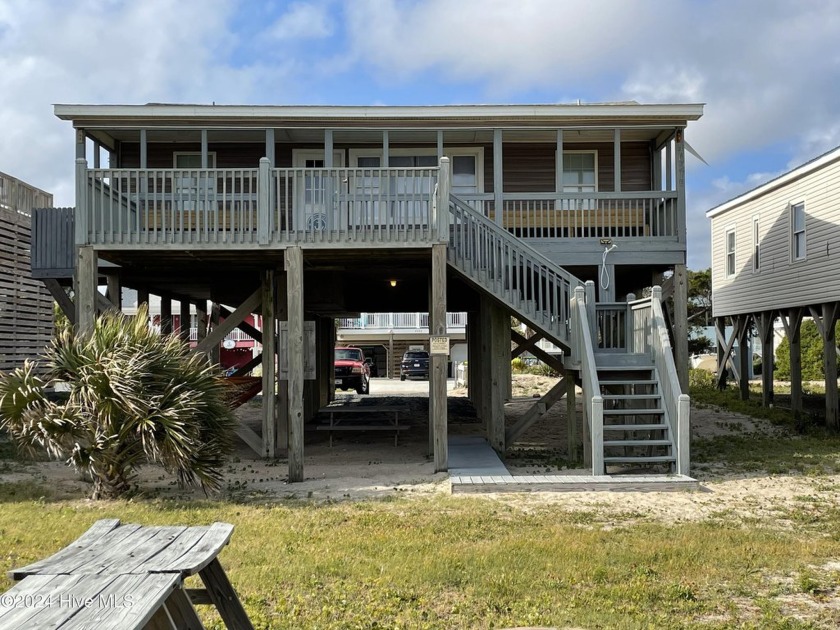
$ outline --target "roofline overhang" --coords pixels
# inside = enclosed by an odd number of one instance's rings
[[[706,212],[706,218],[712,218],[718,216],[734,208],[764,195],[817,170],[835,161],[840,159],[840,146],[810,161],[753,189],[742,194],[711,209]]]
[[[226,122],[273,125],[281,126],[285,123],[329,122],[336,124],[347,122],[356,126],[367,121],[379,128],[390,121],[401,124],[414,121],[428,124],[437,121],[491,124],[514,123],[538,123],[555,124],[602,120],[635,123],[685,124],[699,119],[703,113],[704,104],[659,104],[612,103],[608,104],[556,105],[445,105],[423,106],[334,106],[153,104],[139,105],[100,105],[54,104],[54,113],[60,119],[96,126],[96,123],[120,126],[128,124],[138,125],[164,120],[170,123],[181,121],[194,125],[202,120],[214,126]]]

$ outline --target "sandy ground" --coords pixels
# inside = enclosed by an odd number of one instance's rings
[[[403,432],[396,447],[391,432],[336,433],[333,447],[329,446],[327,432],[308,425],[305,437],[304,482],[291,484],[287,483],[288,460],[264,461],[242,445],[226,468],[223,495],[236,500],[272,501],[292,498],[322,500],[334,500],[411,495],[427,495],[450,492],[446,473],[435,473],[428,452],[428,399],[423,396],[428,383],[412,382],[401,386],[398,381],[373,380],[371,397],[339,392],[337,397],[365,404],[403,404],[410,410],[406,415],[412,429]],[[672,522],[711,519],[721,515],[764,518],[776,516],[800,496],[807,495],[835,503],[840,502],[840,476],[809,477],[800,475],[736,474],[714,463],[692,472],[702,483],[702,490],[693,492],[603,492],[495,494],[478,496],[515,505],[527,510],[554,506],[569,510],[595,511],[626,524],[640,519]],[[513,474],[549,474],[563,471],[566,445],[565,401],[561,401],[540,421],[523,434],[507,463]],[[59,461],[30,464],[0,462],[0,482],[35,480],[46,484],[59,496],[78,498],[89,492],[89,486]],[[771,433],[779,430],[766,423],[721,410],[692,409],[692,432],[696,439],[728,434]],[[546,390],[555,380],[543,377],[517,376],[513,400],[506,405],[506,422],[513,423],[534,403],[533,393]],[[481,435],[482,428],[463,391],[450,387],[450,435]],[[159,468],[146,467],[137,479],[143,495],[203,498],[202,492],[182,490]],[[259,431],[261,411],[257,405],[247,405],[239,410],[240,419]]]

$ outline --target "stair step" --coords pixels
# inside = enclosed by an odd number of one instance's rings
[[[627,424],[623,425],[603,425],[603,431],[637,431],[660,430],[669,430],[669,425],[665,424]]]
[[[648,380],[626,379],[607,380],[601,379],[599,374],[599,384],[602,385],[658,385],[658,380]]]
[[[648,457],[642,456],[618,456],[604,457],[604,463],[667,463],[676,461],[676,457],[671,455],[665,456],[652,456]]]
[[[650,440],[607,440],[603,441],[603,447],[637,446],[671,446],[672,444],[671,440],[665,439],[654,439]]]
[[[596,365],[596,372],[614,372],[618,371],[623,372],[638,372],[642,371],[649,372],[653,371],[655,367],[651,365]]]
[[[661,394],[613,394],[605,393],[601,395],[604,399],[617,400],[656,400],[661,399]]]
[[[662,415],[665,411],[662,409],[657,409],[651,408],[647,409],[643,408],[624,408],[622,409],[604,409],[603,411],[604,415]]]

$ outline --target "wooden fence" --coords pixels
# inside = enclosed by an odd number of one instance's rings
[[[10,176],[0,173],[0,370],[5,372],[20,366],[26,358],[36,358],[50,342],[53,332],[53,300],[43,284],[31,277],[30,256],[31,232],[31,213],[34,207],[48,207],[52,205],[52,196]]]

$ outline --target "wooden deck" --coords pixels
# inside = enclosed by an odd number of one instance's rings
[[[680,475],[621,475],[596,476],[586,475],[514,475],[472,476],[450,476],[451,490],[453,494],[508,492],[590,492],[594,491],[649,492],[697,491],[701,489],[699,482],[691,477]]]

